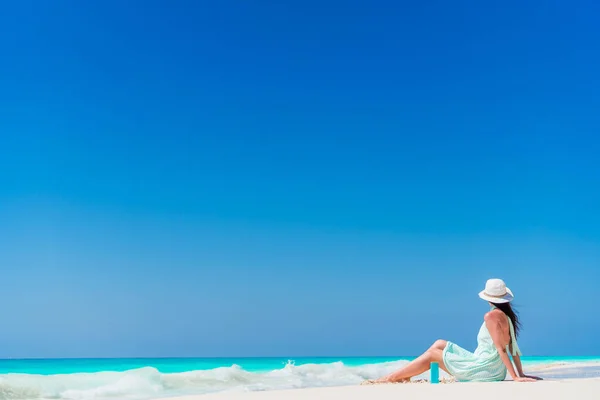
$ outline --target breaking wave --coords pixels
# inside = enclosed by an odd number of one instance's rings
[[[249,372],[236,365],[208,370],[200,370],[177,373],[162,373],[152,366],[120,372],[105,372],[46,375],[24,374],[0,374],[0,399],[28,400],[41,399],[60,399],[78,400],[101,399],[126,399],[135,400],[193,394],[201,394],[222,391],[263,391],[268,390],[349,385],[357,384],[366,379],[373,379],[389,373],[405,365],[408,361],[399,361],[357,366],[347,366],[341,362],[325,364],[313,364],[295,365],[290,361],[284,368],[262,372]]]

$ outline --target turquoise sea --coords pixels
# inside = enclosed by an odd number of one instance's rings
[[[389,373],[410,361],[413,357],[363,357],[285,358],[175,358],[105,359],[10,359],[0,360],[0,399],[107,399],[129,399],[136,400],[225,391],[252,391],[331,386],[352,385]],[[579,377],[600,376],[600,357],[524,357],[525,369],[546,377]],[[548,367],[561,366],[558,376],[555,368]]]

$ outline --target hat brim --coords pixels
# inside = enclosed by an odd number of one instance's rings
[[[504,296],[500,297],[490,296],[486,294],[484,290],[479,293],[479,297],[484,300],[489,302],[496,303],[506,303],[511,302],[514,298],[514,296],[512,292],[509,288],[506,288],[507,293]]]

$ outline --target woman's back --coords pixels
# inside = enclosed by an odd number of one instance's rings
[[[480,336],[483,344],[488,345],[496,349],[494,342],[491,335],[490,328],[496,330],[497,339],[499,339],[501,347],[505,348],[510,342],[511,335],[510,334],[509,323],[510,319],[503,312],[496,308],[494,308],[484,316],[484,321],[478,335],[478,348],[480,343]]]
[[[500,357],[495,346],[492,338],[488,329],[485,321],[484,321],[478,333],[477,338],[478,345],[474,353],[476,355],[480,357]]]

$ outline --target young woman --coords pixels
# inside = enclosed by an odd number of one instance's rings
[[[365,383],[384,383],[407,382],[414,376],[424,373],[429,369],[431,362],[436,362],[447,372],[459,381],[501,381],[505,379],[508,371],[515,382],[531,382],[539,379],[524,374],[520,358],[521,354],[517,342],[517,338],[520,328],[520,322],[517,315],[509,303],[513,300],[513,294],[501,279],[489,279],[486,284],[485,289],[479,293],[479,297],[489,302],[492,308],[485,316],[477,338],[478,346],[474,353],[468,351],[449,341],[438,340],[423,354],[398,371],[374,381],[369,381]],[[516,371],[509,357],[509,353],[512,355]]]

